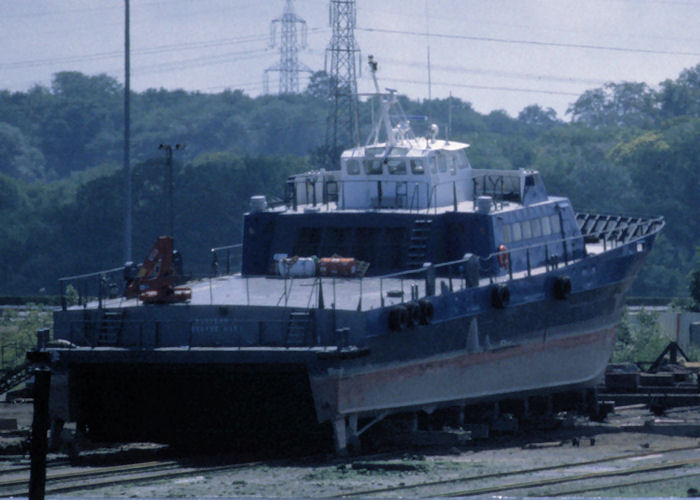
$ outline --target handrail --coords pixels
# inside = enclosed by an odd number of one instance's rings
[[[394,208],[413,210],[433,210],[436,214],[438,208],[453,205],[462,201],[468,201],[467,199],[457,200],[455,187],[459,181],[467,182],[467,180],[456,177],[437,182],[415,179],[349,179],[324,181],[325,184],[330,183],[340,186],[337,199],[332,200],[328,196],[322,201],[314,202],[305,195],[306,201],[300,204],[305,205],[310,204],[314,206],[320,205],[330,209],[330,204],[334,202],[339,209],[346,209],[347,199],[345,186],[356,184],[383,185],[387,183],[404,184],[413,186],[411,200],[407,194],[405,206]],[[451,200],[443,205],[438,205],[437,198],[437,189],[453,185]],[[299,207],[297,196],[296,184],[293,184],[288,202],[288,209],[297,211]],[[425,186],[425,206],[421,207],[420,187]],[[381,204],[378,199],[378,206],[365,208],[381,208]],[[385,193],[382,192],[382,199],[386,198]]]
[[[369,278],[342,278],[337,283],[354,282],[358,284],[358,310],[364,310],[384,304],[386,282],[396,281],[401,283],[401,301],[404,301],[404,280],[420,281],[426,279],[425,295],[429,295],[427,281],[434,280],[436,275],[444,278],[452,290],[452,279],[455,275],[454,267],[473,263],[474,257],[478,257],[478,276],[493,282],[498,278],[512,280],[517,272],[520,277],[532,275],[534,269],[555,269],[586,257],[586,232],[546,241],[528,244],[490,253],[485,256],[475,255],[470,257],[403,270]],[[278,277],[282,290],[269,288],[271,283],[267,281],[265,295],[269,297],[272,292],[280,294],[278,304],[310,309],[314,306],[322,308],[324,303],[335,304],[336,278],[315,276],[310,283],[298,279],[296,288],[293,277]],[[664,224],[663,218],[656,217],[636,220],[647,227],[643,232],[631,231],[623,238],[602,239],[603,249],[632,244],[658,231]],[[120,271],[124,268],[114,268],[109,270],[61,278],[63,308],[66,309],[64,284],[68,281],[96,277],[101,278],[111,272]],[[257,286],[256,280],[267,276],[241,276],[240,280],[245,280],[245,304],[251,305],[251,289]],[[201,274],[190,278],[209,280],[210,304],[216,303],[212,282],[215,275]],[[87,287],[80,286],[80,305],[85,305],[81,298],[90,296]],[[328,295],[332,291],[334,300],[323,300],[321,290],[325,284]],[[212,250],[232,250],[240,248],[240,244],[216,248]],[[100,299],[105,290],[103,285],[93,297]],[[457,269],[457,277],[463,277],[468,268]],[[410,300],[415,300],[413,289]],[[366,279],[368,284],[363,287]],[[517,264],[514,270],[514,260]]]
[[[68,281],[93,277],[99,276],[115,272],[120,272],[124,270],[124,265],[116,268],[112,268],[107,270],[98,271],[90,273],[59,278],[59,282],[64,281]]]

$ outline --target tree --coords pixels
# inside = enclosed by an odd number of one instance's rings
[[[568,108],[567,113],[572,115],[572,121],[584,124],[594,128],[609,127],[625,127],[649,128],[657,121],[658,114],[656,94],[644,83],[623,82],[619,83],[608,82],[601,88],[586,91]]]
[[[696,269],[691,272],[689,278],[689,289],[690,295],[694,302],[694,306],[693,309],[700,312],[700,246],[696,248]]]
[[[41,152],[30,144],[20,129],[6,123],[0,122],[0,173],[27,181],[33,181],[45,179],[45,161]]]
[[[696,117],[700,117],[700,63],[694,67],[684,70],[675,81],[669,79],[661,83],[661,89],[657,98],[660,104],[661,112],[664,117],[689,116]]]
[[[556,111],[551,108],[544,109],[538,105],[531,105],[524,108],[518,115],[518,120],[527,125],[536,129],[548,129],[560,122],[557,117]]]

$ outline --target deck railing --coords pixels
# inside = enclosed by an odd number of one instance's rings
[[[434,264],[426,263],[422,267],[370,278],[253,276],[239,276],[244,288],[245,300],[239,299],[234,303],[244,305],[257,305],[264,299],[265,304],[306,309],[339,307],[338,293],[357,298],[357,302],[352,304],[343,296],[343,308],[361,311],[384,306],[388,303],[400,303],[450,291],[531,276],[535,273],[547,272],[587,257],[585,244],[598,245],[601,251],[636,242],[661,229],[664,224],[663,218],[605,216],[590,214],[577,214],[581,235],[498,251],[485,256],[467,255],[462,259]],[[70,305],[101,307],[108,298],[121,297],[123,290],[119,276],[125,271],[120,267],[60,279],[62,306],[64,310]],[[234,274],[240,262],[241,244],[212,248],[212,273],[190,276],[195,280],[191,286],[200,286],[200,292],[208,290],[209,304],[225,305],[225,299],[216,298],[217,281],[222,274],[228,276]],[[74,303],[69,304],[68,285],[72,285]],[[111,303],[110,308],[126,305],[125,298],[116,303]]]

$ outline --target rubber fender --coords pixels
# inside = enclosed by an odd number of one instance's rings
[[[553,289],[555,297],[560,300],[564,300],[568,298],[571,292],[572,287],[571,280],[569,276],[563,275],[565,276],[558,276],[555,280]]]
[[[408,312],[405,306],[395,306],[390,309],[389,314],[388,325],[391,330],[396,331],[402,330],[406,328],[408,323]]]
[[[421,320],[421,312],[419,304],[415,302],[410,302],[405,305],[407,312],[407,322],[408,326],[414,326],[420,324]]]
[[[500,283],[493,286],[491,292],[491,302],[494,308],[503,309],[509,304],[510,298],[510,292],[508,286],[504,284]]]
[[[426,325],[432,322],[434,315],[434,307],[433,303],[426,299],[419,300],[420,314],[420,323]]]

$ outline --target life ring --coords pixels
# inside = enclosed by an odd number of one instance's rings
[[[509,253],[507,248],[504,244],[500,244],[498,248],[498,260],[499,264],[503,269],[507,269],[509,265]]]
[[[402,330],[406,328],[408,324],[408,312],[405,306],[396,306],[391,308],[389,312],[388,323],[389,328],[394,331]]]
[[[565,276],[558,276],[555,280],[553,289],[555,297],[559,300],[564,300],[568,298],[571,292],[572,286],[571,280],[569,276],[563,275]]]
[[[503,309],[509,304],[510,298],[510,292],[508,287],[504,284],[500,283],[493,286],[491,293],[491,302],[492,306],[498,309]]]

